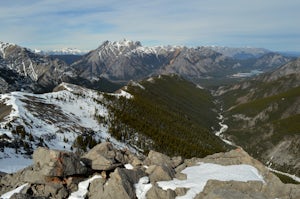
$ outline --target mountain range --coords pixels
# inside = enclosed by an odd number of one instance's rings
[[[112,89],[119,87],[119,88],[130,80],[141,80],[152,75],[167,74],[177,74],[196,83],[202,79],[213,78],[230,78],[234,74],[238,72],[249,72],[255,70],[266,72],[286,63],[293,59],[290,57],[285,57],[279,54],[261,50],[253,49],[247,53],[252,52],[257,58],[242,59],[237,59],[227,56],[215,51],[210,47],[202,47],[192,48],[176,46],[143,47],[140,42],[123,40],[118,42],[111,42],[107,41],[103,43],[96,49],[84,55],[48,55],[38,54],[26,48],[21,47],[17,45],[1,42],[0,45],[0,55],[1,77],[1,84],[3,92],[15,90],[28,90],[38,93],[51,91],[56,86],[63,82],[75,83],[94,89],[101,89],[100,83],[110,81]],[[3,74],[11,74],[9,77]],[[8,86],[7,81],[11,82]]]
[[[117,149],[126,148],[133,153],[144,155],[153,149],[171,156],[180,156],[184,158],[203,157],[219,152],[226,152],[239,146],[268,167],[300,176],[300,159],[298,151],[300,142],[299,132],[300,96],[300,60],[263,49],[234,49],[222,47],[201,47],[193,48],[176,46],[143,47],[140,42],[123,40],[118,42],[104,42],[98,48],[78,57],[74,62],[67,63],[61,55],[42,55],[14,44],[0,42],[0,154],[1,170],[7,172],[14,171],[27,164],[34,150],[41,146],[53,149],[67,150],[82,154],[101,142],[110,141]],[[250,73],[255,70],[261,73],[247,78],[235,77],[240,73]]]

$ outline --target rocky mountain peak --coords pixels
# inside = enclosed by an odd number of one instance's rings
[[[102,51],[109,51],[115,54],[116,55],[127,53],[137,48],[142,46],[140,42],[138,41],[134,41],[123,39],[125,40],[117,41],[106,41],[100,45],[98,49],[99,53]]]
[[[6,48],[8,48],[10,46],[15,46],[15,44],[4,42],[0,41],[0,56],[3,58],[5,58],[6,53],[5,52]]]

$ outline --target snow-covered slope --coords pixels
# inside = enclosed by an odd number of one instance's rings
[[[11,168],[5,168],[5,162],[14,161],[10,159],[29,157],[32,150],[39,146],[48,146],[49,148],[71,150],[75,147],[74,142],[80,136],[91,136],[97,142],[109,139],[119,148],[125,147],[125,145],[113,139],[108,132],[107,120],[108,112],[102,93],[87,89],[74,85],[63,83],[58,88],[59,91],[45,94],[35,94],[20,92],[15,92],[0,95],[0,150],[0,170],[10,171]],[[123,96],[129,98],[132,96],[124,91],[122,91],[118,94],[110,94],[116,96]]]

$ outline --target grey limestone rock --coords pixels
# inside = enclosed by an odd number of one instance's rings
[[[148,155],[146,159],[144,160],[144,164],[149,166],[150,165],[165,165],[170,167],[174,167],[173,163],[171,159],[171,158],[164,154],[151,150]]]
[[[84,155],[81,159],[85,164],[89,166],[94,170],[111,170],[121,165],[120,163],[116,161],[116,152],[113,147],[111,143],[107,142],[96,145],[89,152]],[[123,159],[124,161],[124,157],[120,157],[121,155],[122,154],[118,153],[118,159],[122,161]]]
[[[146,197],[148,199],[175,199],[176,195],[175,191],[174,191],[170,189],[166,190],[166,191],[160,188],[156,185],[155,185],[153,186],[152,186],[150,190],[147,192]]]
[[[149,174],[150,182],[164,181],[171,180],[175,177],[175,171],[171,168],[167,166],[163,165],[151,165],[145,172]]]
[[[79,157],[77,157],[74,153],[63,151],[55,150],[51,150],[44,148],[41,147],[36,150],[35,150],[33,155],[34,165],[35,169],[39,171],[42,175],[46,176],[59,177],[64,177],[77,174],[84,174],[87,172],[87,168],[81,163]]]

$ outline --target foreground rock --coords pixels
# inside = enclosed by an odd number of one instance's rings
[[[74,153],[62,151],[49,150],[49,149],[39,147],[33,154],[33,157],[35,170],[39,171],[40,174],[44,176],[59,177],[64,177],[74,175],[81,175],[86,173],[87,169],[77,156]]]
[[[221,181],[212,179],[207,181],[201,192],[195,194],[195,198],[287,198],[300,198],[300,185],[284,184],[262,164],[248,155],[244,150],[238,149],[225,153],[220,153],[202,158],[195,158],[183,160],[180,156],[171,158],[163,154],[151,150],[146,158],[139,157],[126,150],[117,150],[109,143],[101,143],[93,148],[87,153],[80,157],[73,153],[64,151],[52,150],[44,148],[38,148],[34,153],[33,157],[34,161],[33,165],[23,170],[13,174],[8,174],[0,177],[0,195],[28,183],[20,192],[14,194],[11,198],[68,198],[74,192],[84,198],[97,199],[116,199],[147,198],[152,199],[163,198],[167,198],[171,199],[188,194],[189,188],[181,187],[180,183],[191,178],[186,174],[182,173],[186,169],[199,164],[199,162],[226,166],[231,165],[249,165],[254,167],[262,178],[262,180],[242,182],[238,181]],[[176,188],[164,190],[160,185],[161,181],[168,181],[178,179]]]

